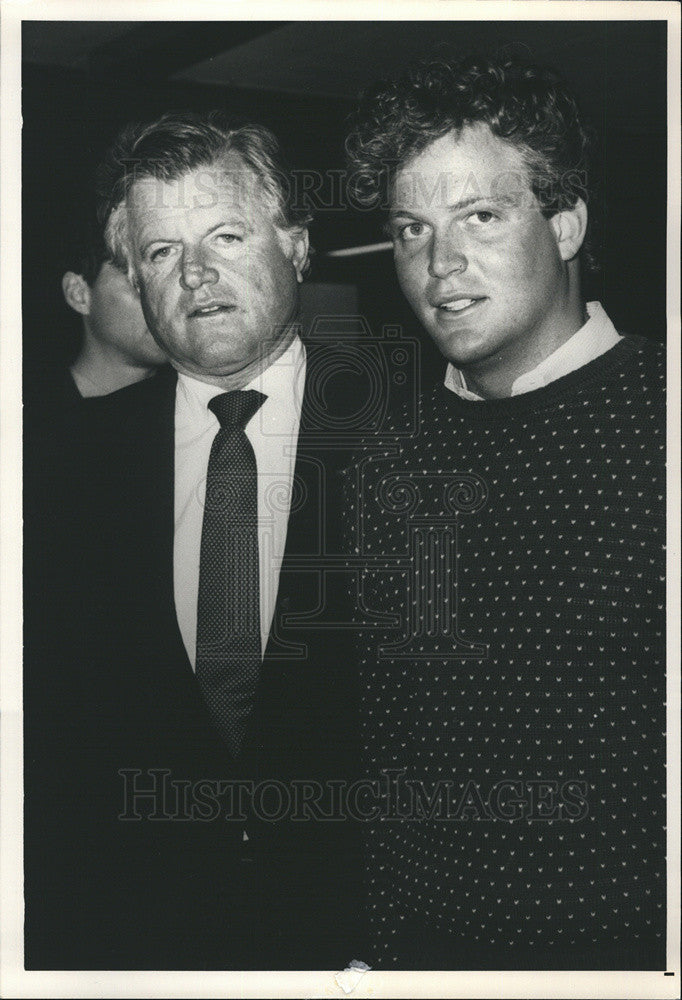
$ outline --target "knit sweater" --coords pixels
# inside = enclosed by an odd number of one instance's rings
[[[366,776],[374,782],[375,817],[365,823],[369,932],[365,960],[383,968],[500,969],[665,968],[665,659],[664,626],[665,463],[664,352],[642,338],[626,337],[599,359],[539,390],[516,397],[482,402],[463,400],[441,385],[420,400],[418,433],[395,440],[358,458],[349,509],[358,530],[356,552],[364,568],[360,598],[366,621],[384,621],[359,630],[363,738]]]

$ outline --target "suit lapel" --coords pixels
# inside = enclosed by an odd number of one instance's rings
[[[285,548],[281,569],[275,611],[265,656],[266,662],[273,659],[302,660],[306,645],[294,630],[286,627],[287,616],[296,611],[309,609],[313,600],[312,587],[315,583],[309,570],[305,571],[302,564],[322,555],[324,542],[324,527],[326,508],[326,490],[325,479],[327,468],[320,456],[319,434],[316,430],[307,377],[306,379],[297,444],[291,503]]]
[[[345,465],[345,452],[335,444],[333,433],[322,423],[318,400],[312,397],[307,377],[296,454],[292,503],[273,622],[266,651],[251,732],[257,760],[264,775],[316,776],[318,770],[345,774],[343,757],[351,728],[347,689],[352,682],[348,657],[341,646],[346,632],[333,624],[336,615],[344,614],[338,591],[327,591],[337,583],[333,569],[338,562],[337,538],[333,537],[341,494],[339,472]]]

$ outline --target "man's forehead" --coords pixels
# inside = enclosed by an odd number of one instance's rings
[[[519,197],[527,195],[530,189],[530,178],[520,150],[495,136],[487,125],[466,126],[460,132],[453,131],[430,142],[420,151],[407,159],[397,170],[391,190],[391,207],[393,211],[450,207],[462,204],[467,205],[479,198],[516,202]]]
[[[255,173],[237,153],[230,153],[211,163],[191,169],[171,179],[162,176],[146,175],[135,179],[130,188],[127,200],[134,213],[181,211],[188,209],[208,209],[215,206],[239,208],[253,207],[261,186]]]

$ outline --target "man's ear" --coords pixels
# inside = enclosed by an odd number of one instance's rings
[[[573,207],[557,213],[550,219],[555,235],[561,258],[565,261],[570,261],[578,254],[585,237],[588,219],[588,211],[584,200],[579,197]]]
[[[89,315],[91,302],[91,289],[84,277],[81,275],[71,271],[67,271],[63,276],[62,281],[62,289],[65,300],[70,307],[80,314],[85,316]]]
[[[309,252],[309,236],[306,228],[292,230],[291,236],[293,251],[292,261],[296,271],[298,283],[302,282],[307,267]]]

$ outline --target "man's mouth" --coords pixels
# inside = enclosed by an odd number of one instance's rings
[[[222,303],[214,303],[204,306],[198,307],[189,314],[190,318],[198,318],[215,316],[224,313],[233,311],[236,307],[234,305]]]
[[[439,310],[451,313],[460,313],[484,300],[481,298],[454,298],[437,304]]]

